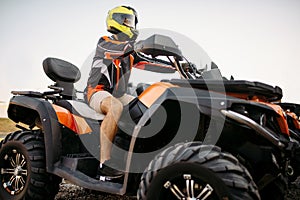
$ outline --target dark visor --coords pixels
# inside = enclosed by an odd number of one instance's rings
[[[135,16],[133,15],[121,13],[114,13],[112,16],[112,18],[120,24],[133,28],[135,28]]]

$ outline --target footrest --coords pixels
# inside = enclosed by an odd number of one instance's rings
[[[85,174],[92,177],[96,175],[96,171],[99,164],[99,161],[93,157],[62,157],[61,161],[61,165],[65,166],[66,167],[73,171],[80,171]]]

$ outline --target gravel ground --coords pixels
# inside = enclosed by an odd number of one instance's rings
[[[137,199],[133,197],[114,195],[93,191],[87,190],[78,186],[72,185],[74,184],[66,183],[64,180],[60,185],[60,189],[58,194],[56,195],[55,200],[135,200]]]
[[[297,184],[291,186],[293,187],[288,191],[286,195],[285,200],[300,200],[300,180],[299,178]]]
[[[137,199],[133,197],[123,196],[113,195],[97,192],[92,192],[88,190],[86,190],[82,188],[69,183],[63,182],[62,184],[61,182],[60,190],[55,199],[56,200],[135,200]],[[287,192],[287,194],[285,198],[285,200],[300,200],[300,178],[297,186],[293,184],[293,188]]]

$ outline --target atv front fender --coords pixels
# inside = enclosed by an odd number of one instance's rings
[[[12,120],[17,123],[21,122],[28,125],[31,129],[32,128],[37,125],[41,128],[44,133],[46,158],[46,163],[47,171],[52,171],[55,162],[59,161],[59,158],[61,154],[62,145],[61,144],[61,132],[57,117],[55,112],[50,102],[43,99],[24,96],[13,96],[10,101],[9,106],[7,111],[8,117]]]

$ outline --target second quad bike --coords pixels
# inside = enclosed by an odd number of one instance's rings
[[[9,134],[0,144],[0,199],[6,200],[29,199],[55,199],[62,178],[87,189],[115,194],[135,196],[139,199],[241,199],[283,199],[286,190],[293,178],[299,176],[299,141],[297,137],[300,131],[298,118],[289,118],[295,110],[291,110],[290,105],[281,103],[282,89],[259,82],[236,80],[228,80],[220,75],[219,68],[211,61],[201,69],[194,64],[186,60],[178,46],[171,38],[165,35],[155,34],[137,43],[135,50],[140,56],[146,57],[154,63],[167,63],[174,67],[172,73],[179,73],[180,79],[165,79],[151,84],[140,83],[134,91],[136,98],[126,106],[118,124],[119,129],[113,145],[112,157],[119,157],[117,168],[125,172],[124,176],[117,180],[104,177],[99,180],[95,179],[99,162],[99,128],[104,116],[95,112],[82,100],[78,98],[74,85],[80,78],[80,70],[69,62],[56,58],[47,58],[43,63],[44,70],[48,77],[56,83],[48,91],[43,92],[27,91],[14,91],[7,111],[10,119],[17,123],[20,130]]]

